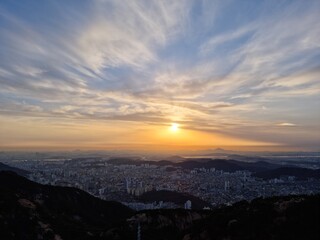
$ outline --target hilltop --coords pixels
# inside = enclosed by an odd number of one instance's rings
[[[22,176],[26,176],[31,172],[29,172],[25,170],[14,167],[12,167],[6,164],[0,162],[0,172],[3,171],[11,171],[17,173],[17,174]]]
[[[182,193],[173,191],[163,190],[159,190],[161,191],[153,191],[147,192],[143,194],[139,197],[139,200],[143,202],[149,202],[149,203],[153,202],[157,202],[161,201],[166,202],[171,202],[176,204],[183,208],[186,201],[190,200],[192,203],[192,209],[196,209],[200,210],[204,208],[205,207],[209,207],[212,205],[211,204],[195,196],[186,193]]]

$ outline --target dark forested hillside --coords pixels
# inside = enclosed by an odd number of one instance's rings
[[[119,223],[132,215],[133,211],[125,206],[117,202],[111,202],[100,200],[81,190],[74,188],[42,185],[28,180],[12,172],[3,172],[0,172],[0,230],[0,239],[60,239],[89,239],[96,238],[104,233],[108,229]]]
[[[141,240],[195,240],[228,239],[232,240],[241,239],[253,240],[258,239],[266,240],[299,239],[320,240],[320,195],[308,196],[304,195],[275,197],[265,199],[261,198],[249,202],[243,201],[228,207],[222,207],[211,210],[187,210],[181,209],[151,210],[135,212],[120,203],[101,200],[92,196],[87,193],[75,188],[61,187],[42,185],[28,180],[12,172],[2,171],[0,175],[0,239],[19,239],[23,240],[44,239],[52,240],[67,239],[111,239],[124,240],[137,239],[138,226],[140,226]]]
[[[25,170],[14,167],[12,167],[6,164],[0,162],[0,172],[3,171],[11,171],[16,173],[22,176],[25,176],[29,174],[29,172]]]
[[[206,202],[203,200],[199,198],[186,193],[182,193],[173,191],[162,190],[160,191],[153,191],[147,192],[140,196],[139,199],[144,202],[157,202],[161,201],[166,202],[172,202],[178,205],[183,208],[186,201],[190,200],[192,203],[192,209],[196,209],[200,210],[204,208],[205,207],[210,207],[211,205],[212,204]]]

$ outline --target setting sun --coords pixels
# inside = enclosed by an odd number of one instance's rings
[[[179,124],[176,123],[172,123],[170,127],[170,131],[173,132],[177,132],[179,129]]]
[[[320,139],[319,85],[317,81],[320,71],[315,56],[320,56],[320,49],[316,43],[320,41],[320,33],[313,28],[320,22],[320,0],[303,1],[293,0],[278,5],[269,0],[255,1],[245,1],[239,8],[238,1],[175,1],[175,5],[168,1],[144,0],[120,1],[115,0],[101,1],[63,1],[71,4],[61,4],[56,1],[20,1],[18,5],[9,0],[1,0],[0,8],[0,151],[16,149],[27,150],[55,149],[59,150],[112,149],[117,150],[119,145],[136,150],[138,144],[144,150],[147,143],[157,149],[159,145],[197,146],[202,145],[204,149],[228,146],[252,148],[263,145],[268,150],[275,147],[285,151],[299,149],[318,151]],[[44,21],[39,24],[35,20],[45,17]]]

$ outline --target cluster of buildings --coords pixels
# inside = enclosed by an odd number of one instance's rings
[[[143,181],[137,181],[137,179],[132,178],[128,177],[130,178],[125,178],[126,190],[128,194],[138,197],[147,192],[153,190],[153,187],[149,185],[146,186]]]
[[[174,168],[171,166],[160,166],[148,164],[133,165],[125,164],[120,165],[108,163],[108,159],[104,158],[94,159],[88,158],[73,160],[32,160],[11,162],[11,165],[30,171],[30,179],[43,184],[47,184],[76,187],[105,200],[113,200],[122,202],[135,209],[146,209],[169,208],[177,207],[176,204],[159,201],[152,203],[140,202],[139,197],[143,194],[152,190],[167,190],[191,194],[204,200],[214,206],[225,204],[231,204],[238,201],[245,200],[249,201],[257,197],[264,197],[278,195],[301,194],[312,194],[320,192],[320,181],[315,179],[308,181],[298,181],[293,177],[287,177],[268,180],[265,181],[254,177],[247,171],[225,172],[213,168],[209,169],[200,168],[190,169]],[[187,201],[183,206],[178,206],[188,209],[192,209],[192,203]]]

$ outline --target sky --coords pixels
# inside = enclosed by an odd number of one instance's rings
[[[316,0],[268,0],[264,1],[200,0],[155,1],[147,0],[72,0],[22,1],[0,0],[0,149],[34,149],[38,148],[73,149],[110,149],[120,147],[147,147],[163,146],[249,148],[316,150],[320,148],[320,1]]]

